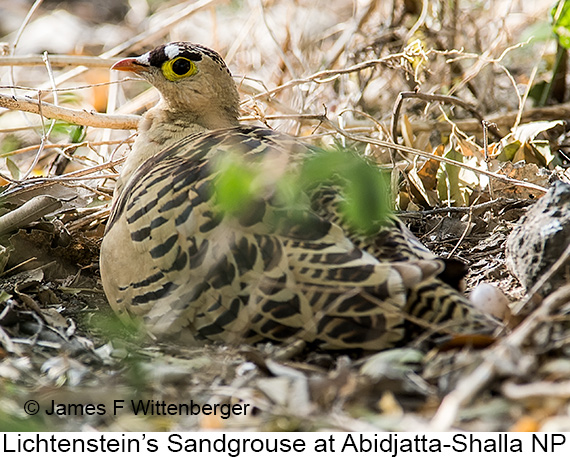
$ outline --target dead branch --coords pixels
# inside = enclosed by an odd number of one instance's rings
[[[534,108],[530,108],[523,111],[521,120],[523,123],[536,121],[565,119],[570,118],[570,102],[553,106]],[[504,114],[498,114],[486,116],[486,121],[496,124],[498,128],[503,128],[510,130],[517,120],[518,111],[511,111]],[[436,129],[442,132],[450,132],[453,127],[446,122],[438,122],[416,121],[412,123],[415,132],[419,132],[432,131]],[[472,118],[468,119],[454,121],[455,125],[461,130],[465,132],[476,133],[482,132],[481,120]]]
[[[60,107],[49,103],[41,102],[41,108],[39,101],[31,98],[0,94],[0,107],[28,112],[35,114],[40,114],[47,118],[60,120],[74,124],[94,127],[132,130],[137,128],[140,117],[135,115],[112,115]]]
[[[40,195],[33,198],[17,208],[0,217],[0,236],[23,227],[60,208],[61,208],[62,204],[58,199],[47,195]]]

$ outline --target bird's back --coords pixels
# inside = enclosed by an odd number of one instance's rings
[[[137,169],[116,197],[101,249],[101,271],[105,291],[114,309],[121,314],[140,317],[152,335],[185,341],[210,340],[233,343],[301,339],[326,349],[383,349],[405,343],[422,331],[442,330],[441,325],[454,334],[493,329],[494,322],[474,309],[461,294],[438,278],[445,265],[426,249],[395,219],[387,218],[373,234],[364,235],[344,224],[337,208],[341,197],[334,186],[323,185],[300,195],[295,203],[284,201],[277,192],[282,176],[299,166],[313,151],[296,140],[264,128],[241,126],[191,135],[162,151]],[[237,158],[260,169],[255,194],[233,210],[225,207],[216,190],[223,176],[224,164]]]

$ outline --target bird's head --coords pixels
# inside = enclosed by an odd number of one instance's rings
[[[186,42],[172,42],[158,47],[138,57],[122,59],[110,68],[121,71],[131,71],[142,77],[154,86],[161,94],[164,108],[179,116],[189,117],[207,129],[221,128],[236,124],[239,112],[239,97],[236,86],[229,70],[220,55],[214,51],[203,46]]]

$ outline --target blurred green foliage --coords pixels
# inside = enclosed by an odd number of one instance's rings
[[[309,203],[306,196],[322,187],[334,187],[340,194],[340,212],[343,219],[355,230],[362,233],[372,233],[376,231],[388,215],[390,211],[388,182],[378,168],[354,151],[341,148],[332,149],[314,149],[297,167],[280,174],[276,182],[268,183],[262,174],[268,171],[258,162],[247,161],[237,155],[227,155],[219,163],[215,187],[216,201],[220,209],[224,212],[238,216],[249,209],[255,201],[270,196],[272,202],[286,207],[297,208],[305,202],[309,211]]]
[[[570,0],[561,0],[551,9],[552,25],[552,30],[556,36],[560,44],[566,49],[570,49]]]

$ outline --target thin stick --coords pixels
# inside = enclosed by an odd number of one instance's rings
[[[265,27],[268,34],[275,45],[275,48],[288,71],[292,76],[293,78],[297,78],[297,75],[293,65],[291,63],[273,32],[273,27],[269,24],[268,19],[265,13],[265,9],[262,1],[258,0],[257,5],[263,23]]]
[[[120,140],[98,141],[86,141],[79,143],[58,143],[45,145],[43,149],[60,149],[65,150],[71,148],[88,147],[92,148],[97,146],[108,145],[113,145],[120,144],[129,143],[133,141],[132,139],[122,139]],[[3,153],[0,153],[0,158],[10,157],[39,149],[40,145],[34,145],[11,151]]]
[[[49,58],[50,62],[53,67],[78,66],[83,66],[93,68],[110,68],[116,61],[116,59],[106,59],[98,57],[88,56],[82,56],[60,55],[50,54]],[[43,57],[38,55],[26,55],[18,56],[12,55],[10,56],[0,56],[0,66],[38,66],[44,64]]]
[[[427,16],[428,10],[428,0],[422,0],[422,9],[420,15],[417,20],[414,24],[408,31],[404,40],[404,43],[408,43],[412,39],[414,35],[420,27],[424,25]]]
[[[468,207],[454,207],[436,208],[428,210],[418,211],[405,211],[397,213],[401,217],[409,217],[431,215],[449,213],[464,213],[469,212],[471,208],[475,211],[485,210],[494,208],[498,206],[504,206],[515,203],[521,203],[521,200],[510,199],[508,198],[500,197],[494,200],[478,204],[472,205]]]
[[[46,128],[45,130],[44,116],[42,116],[42,111],[41,100],[42,92],[39,90],[38,98],[39,102],[38,106],[43,133],[41,139],[40,146],[37,151],[31,164],[27,171],[19,180],[25,180],[33,171],[37,165],[51,133],[56,123],[54,118],[46,132]],[[55,104],[54,106],[58,106],[58,93],[54,91],[56,89],[54,77],[47,52],[44,52],[43,56],[43,60],[45,64],[52,87],[53,91],[52,91]]]
[[[32,188],[40,188],[48,186],[56,182],[64,183],[69,182],[73,182],[83,180],[98,179],[117,178],[116,174],[90,176],[91,174],[114,167],[124,162],[125,158],[121,158],[116,160],[107,162],[103,164],[82,169],[59,176],[51,177],[33,178],[29,179],[22,183],[12,180],[6,178],[12,185],[0,193],[0,197],[7,198],[22,191],[26,191]]]
[[[16,35],[12,44],[11,54],[14,55],[15,52],[22,34],[27,26],[36,10],[39,8],[43,1],[44,0],[36,0],[26,15],[16,34]],[[13,68],[11,68],[9,73],[10,77],[10,82],[13,86],[15,82]]]
[[[292,87],[310,82],[313,82],[318,84],[331,81],[335,79],[340,75],[359,71],[382,64],[395,59],[403,58],[405,54],[401,53],[402,54],[393,54],[384,58],[365,61],[346,68],[335,70],[325,70],[317,72],[307,77],[298,79],[294,79],[276,87],[256,95],[252,97],[254,100],[267,97],[272,97],[277,93]]]
[[[527,122],[549,120],[557,120],[570,117],[570,103],[564,103],[552,106],[525,109],[522,114],[521,122]],[[443,132],[448,132],[453,128],[446,122],[439,121],[433,122],[429,121],[415,121],[412,125],[415,132],[430,132],[436,130]],[[510,111],[503,114],[496,114],[487,116],[486,120],[501,127],[505,127],[509,129],[517,122],[518,111]],[[453,122],[459,129],[465,132],[481,132],[481,122],[477,119],[471,118],[469,119],[457,120]]]
[[[483,128],[483,137],[484,157],[485,165],[488,171],[490,169],[490,165],[491,159],[489,154],[488,145],[488,138],[487,134],[490,126],[495,125],[483,120],[482,124]],[[492,180],[489,180],[489,194],[492,200],[495,198],[494,193],[494,186]]]
[[[468,209],[470,209],[467,223],[465,229],[462,234],[460,238],[452,250],[446,258],[451,259],[462,243],[467,235],[472,229],[471,225],[473,212],[471,207]]]

